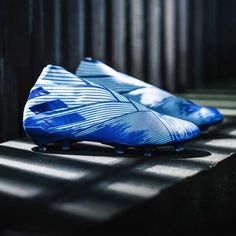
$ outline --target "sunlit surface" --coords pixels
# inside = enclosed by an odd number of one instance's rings
[[[233,136],[236,136],[236,129],[235,129],[231,131],[228,133]]]
[[[108,157],[102,156],[94,156],[76,155],[72,155],[66,154],[64,155],[59,155],[59,156],[63,158],[68,159],[91,163],[102,165],[108,165],[110,166],[115,165],[123,161],[123,158]],[[56,155],[58,156],[58,154]]]
[[[28,139],[27,139],[23,138],[25,139],[15,140],[9,141],[2,144],[0,146],[10,147],[19,149],[24,150],[29,150],[35,146],[35,144],[34,144]]]
[[[68,180],[77,180],[86,175],[86,173],[87,172],[76,169],[68,168],[64,168],[57,166],[51,166],[51,168],[48,164],[47,167],[45,162],[44,165],[33,163],[27,163],[23,161],[25,160],[15,160],[13,159],[0,157],[0,165],[13,168],[15,169],[22,170],[28,172],[45,176],[51,177]]]
[[[145,185],[145,181],[144,183],[134,182],[114,182],[116,183],[109,184],[107,187],[108,190],[129,195],[131,195],[144,198],[153,196],[159,192],[161,188],[160,186],[158,189],[158,186],[151,186]]]
[[[236,116],[236,110],[234,109],[219,108],[219,111],[225,116]]]
[[[235,101],[225,100],[223,100],[219,101],[214,99],[214,100],[197,99],[190,99],[194,102],[205,106],[210,106],[218,108],[235,108]]]
[[[157,175],[164,175],[173,177],[182,178],[186,177],[191,176],[199,172],[199,169],[188,168],[180,165],[181,166],[171,166],[162,164],[158,164],[158,165],[153,166],[146,169],[145,168],[145,172],[146,172]]]
[[[235,147],[236,139],[230,138],[224,138],[220,139],[214,139],[209,141],[205,143],[207,146],[222,148],[226,149],[227,151],[227,148],[233,150],[231,149],[236,150],[236,145]]]
[[[31,198],[36,196],[40,194],[43,190],[41,187],[38,187],[34,185],[32,185],[28,183],[21,183],[16,181],[5,179],[0,179],[0,192],[5,194],[10,195],[17,197],[24,198]]]
[[[122,209],[122,207],[114,203],[96,200],[96,199],[92,200],[88,199],[89,200],[83,200],[75,202],[66,202],[55,204],[54,205],[54,209],[72,214],[86,218],[97,220],[103,220],[108,218]]]

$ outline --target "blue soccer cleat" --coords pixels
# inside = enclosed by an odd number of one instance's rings
[[[175,96],[163,90],[127,75],[116,71],[110,67],[99,61],[89,58],[85,58],[80,64],[75,74],[80,77],[113,90],[123,95],[124,96],[142,104],[155,111],[171,116],[186,120],[191,122],[198,126],[202,131],[206,131],[209,126],[219,123],[223,120],[223,117],[218,110],[212,107],[201,106],[183,98]]]
[[[176,150],[180,150],[183,143],[196,137],[200,134],[198,127],[191,123],[186,121],[160,114],[111,90],[77,77],[59,66],[48,65],[44,69],[30,92],[27,102],[24,109],[23,125],[26,133],[39,147],[41,151],[45,151],[47,144],[54,143],[61,143],[62,149],[68,150],[73,142],[88,141],[94,141],[104,143],[115,147],[118,154],[123,154],[126,147],[140,147],[144,149],[146,156],[150,156],[152,150],[158,146],[170,144],[176,146]]]

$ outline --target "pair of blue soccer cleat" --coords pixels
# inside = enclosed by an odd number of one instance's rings
[[[63,150],[70,149],[72,143],[83,141],[96,141],[116,147],[116,153],[123,154],[127,147],[136,147],[143,148],[145,156],[151,156],[151,151],[157,147],[163,145],[174,145],[177,151],[182,150],[183,143],[199,136],[202,130],[206,130],[210,126],[221,122],[223,119],[222,115],[214,108],[201,106],[182,98],[173,95],[156,87],[122,73],[118,72],[101,62],[90,58],[85,58],[80,64],[75,75],[58,66],[49,65],[43,69],[41,74],[30,92],[24,111],[23,124],[26,134],[38,145],[40,150],[45,151],[48,144],[53,143],[61,143]]]

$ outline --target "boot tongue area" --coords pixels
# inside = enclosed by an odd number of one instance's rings
[[[154,108],[158,105],[163,103],[162,102],[166,99],[174,96],[163,90],[157,88],[153,86],[149,86],[151,87],[140,88],[129,92],[124,94],[123,95],[146,106],[147,106],[150,108]]]
[[[124,93],[132,91],[139,88],[149,87],[152,86],[140,80],[134,78],[125,74],[118,72],[105,64],[97,60],[91,59],[85,58],[87,59],[82,60],[76,72],[76,75],[89,81],[98,84],[113,90],[119,93]]]

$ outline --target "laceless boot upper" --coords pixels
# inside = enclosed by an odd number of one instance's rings
[[[197,126],[189,122],[160,114],[142,105],[107,88],[77,77],[59,66],[48,65],[44,69],[30,92],[29,96],[24,109],[23,122],[23,126],[26,133],[33,141],[43,149],[50,143],[61,142],[66,150],[70,143],[81,141],[95,141],[109,144],[116,147],[129,146],[139,146],[152,148],[159,145],[182,143],[198,136],[200,132]]]
[[[218,110],[212,107],[201,106],[183,98],[175,96],[170,93],[151,85],[127,75],[116,71],[110,67],[99,61],[90,58],[86,58],[82,60],[76,72],[76,75],[95,83],[114,90],[122,95],[142,104],[160,113],[175,117],[189,121],[193,123],[202,129],[220,122],[223,120],[223,117]]]

